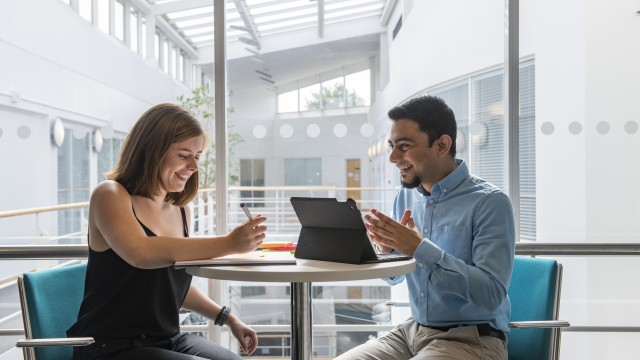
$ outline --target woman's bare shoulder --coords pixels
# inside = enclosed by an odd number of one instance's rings
[[[91,196],[92,200],[95,199],[109,197],[114,197],[118,198],[123,197],[129,197],[127,190],[119,183],[115,181],[111,180],[105,180],[97,185],[94,189]]]

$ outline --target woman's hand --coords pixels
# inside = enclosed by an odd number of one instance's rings
[[[249,355],[252,354],[256,349],[258,345],[258,340],[256,331],[251,328],[245,324],[234,315],[230,315],[229,319],[227,321],[227,325],[230,329],[234,337],[239,341],[240,345],[240,353]]]
[[[266,220],[266,217],[259,215],[236,227],[227,235],[227,245],[231,253],[244,253],[252,251],[258,248],[265,238],[266,225],[259,225]]]

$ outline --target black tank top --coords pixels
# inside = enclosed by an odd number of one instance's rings
[[[111,249],[99,253],[89,248],[89,254],[85,284],[84,296],[76,323],[69,328],[67,335],[71,337],[90,336],[97,338],[127,338],[141,336],[167,338],[179,333],[179,311],[183,303],[190,285],[192,276],[183,269],[176,269],[170,266],[156,269],[142,269],[131,266]],[[184,208],[180,208],[184,227],[184,236],[188,238],[188,228]],[[148,237],[157,236],[138,220]]]

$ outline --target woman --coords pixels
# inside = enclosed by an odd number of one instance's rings
[[[172,264],[177,261],[209,258],[252,251],[260,245],[265,236],[266,226],[260,225],[267,219],[259,215],[236,228],[225,236],[188,239],[190,213],[187,205],[196,195],[198,187],[198,161],[204,147],[206,137],[199,123],[189,112],[174,104],[159,104],[145,112],[130,131],[123,145],[118,163],[108,175],[108,179],[95,188],[90,199],[88,232],[89,254],[84,297],[77,321],[67,332],[68,336],[93,336],[97,342],[89,346],[74,348],[74,359],[239,359],[237,355],[219,345],[196,335],[180,333],[178,315],[181,308],[197,312],[215,321],[217,325],[227,325],[239,342],[242,353],[250,354],[257,348],[257,336],[255,331],[229,312],[229,308],[219,306],[191,284],[191,276],[182,269],[173,269]]]

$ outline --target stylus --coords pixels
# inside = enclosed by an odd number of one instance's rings
[[[253,217],[250,212],[248,208],[245,203],[240,203],[240,206],[250,221]]]

